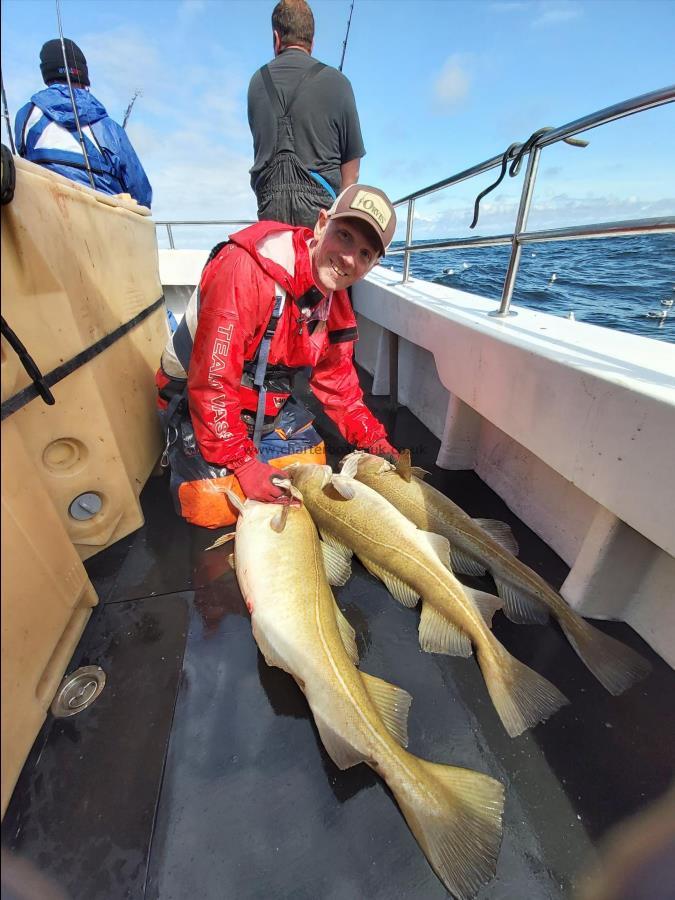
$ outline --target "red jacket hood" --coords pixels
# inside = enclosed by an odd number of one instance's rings
[[[261,221],[229,236],[231,241],[247,251],[264,272],[295,298],[301,297],[314,284],[307,242],[312,238],[312,231],[305,227],[298,227],[271,221]],[[294,274],[292,275],[279,263],[259,254],[257,246],[264,238],[274,234],[289,231],[293,233],[293,246],[295,253],[295,261]]]

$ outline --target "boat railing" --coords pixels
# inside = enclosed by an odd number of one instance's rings
[[[675,101],[675,84],[614,105],[554,129],[543,129],[524,144],[513,144],[509,150],[470,168],[405,196],[394,202],[395,208],[407,203],[406,237],[404,246],[388,250],[388,254],[403,254],[403,283],[409,281],[411,255],[418,252],[511,244],[511,252],[507,269],[499,308],[488,315],[500,317],[514,315],[510,307],[523,244],[529,243],[590,238],[626,236],[646,233],[675,231],[675,215],[527,232],[526,228],[537,175],[540,156],[543,148],[564,141],[582,146],[582,142],[575,140],[576,135],[627,116]],[[484,173],[520,156],[528,156],[514,232],[495,236],[453,239],[413,244],[413,229],[415,201]]]
[[[388,249],[388,255],[403,255],[402,283],[410,281],[411,254],[450,249],[511,245],[511,252],[507,268],[499,308],[487,314],[498,318],[516,314],[510,308],[523,245],[530,243],[675,232],[675,214],[656,218],[644,218],[533,231],[526,230],[542,149],[562,141],[581,146],[586,146],[576,135],[631,115],[675,101],[675,84],[619,103],[556,128],[541,129],[523,144],[514,144],[506,151],[470,168],[402,197],[394,202],[395,208],[407,204],[406,234],[404,246]],[[499,166],[505,169],[507,163],[526,156],[528,160],[513,232],[491,236],[472,237],[413,243],[413,229],[415,206],[417,200],[480,175]],[[154,223],[167,229],[170,249],[175,249],[172,227],[179,226],[251,224],[251,220],[162,220]]]
[[[255,220],[245,219],[236,219],[232,220],[155,220],[155,226],[160,227],[166,227],[169,243],[170,250],[176,249],[172,228],[175,226],[195,226],[246,225],[253,224]]]

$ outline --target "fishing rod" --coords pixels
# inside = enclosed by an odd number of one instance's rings
[[[135,102],[138,96],[142,94],[141,90],[137,89],[134,94],[125,112],[122,125],[122,128],[125,129]]]
[[[5,90],[1,70],[0,71],[0,82],[3,110],[2,115],[5,120],[11,151],[13,155],[16,155],[16,151],[9,114]]]
[[[338,68],[340,72],[342,72],[348,39],[354,5],[355,0],[352,0],[351,4],[350,11],[346,33],[345,39],[343,43],[342,54],[340,64]]]
[[[60,40],[62,51],[66,77],[70,95],[75,121],[87,171],[92,189],[96,190],[96,187],[92,172],[90,163],[83,136],[71,81],[69,68],[67,59],[61,19],[60,0],[55,0]]]

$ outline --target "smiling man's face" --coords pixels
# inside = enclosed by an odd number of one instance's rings
[[[345,289],[366,275],[379,260],[380,252],[376,238],[370,228],[357,219],[341,218],[333,220],[328,217],[325,210],[321,210],[315,229],[315,243],[310,248],[313,275],[316,284],[325,293]]]

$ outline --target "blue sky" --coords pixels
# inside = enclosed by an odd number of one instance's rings
[[[472,0],[356,0],[344,68],[354,87],[367,153],[362,163],[361,180],[382,187],[394,199],[495,155],[540,127],[560,125],[596,110],[674,82],[675,3],[665,0]],[[127,128],[154,188],[153,214],[158,218],[255,218],[255,201],[247,180],[253,149],[246,117],[246,91],[251,74],[271,57],[271,3],[266,0],[61,0],[64,33],[80,44],[88,60],[93,92],[119,122],[136,88],[141,90]],[[582,151],[562,144],[544,151],[530,226],[541,227],[675,213],[675,103],[590,132],[590,146]],[[54,0],[4,0],[2,7],[2,68],[11,116],[41,85],[38,56],[42,42],[58,35]],[[475,195],[495,177],[492,173],[418,203],[415,238],[467,234]],[[338,66],[350,8],[350,0],[313,0],[316,27],[315,57]],[[512,229],[521,179],[512,179],[485,200],[477,233],[495,233]]]

